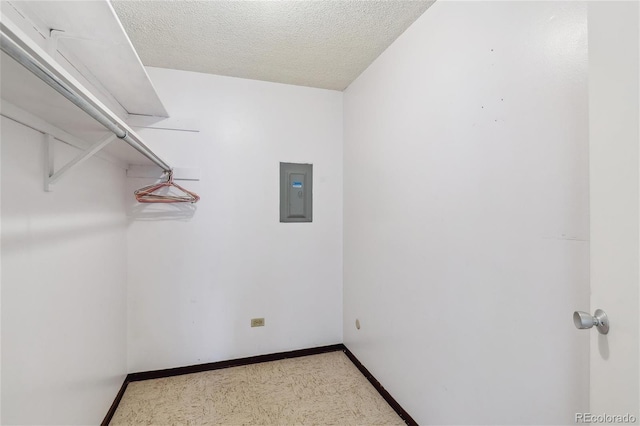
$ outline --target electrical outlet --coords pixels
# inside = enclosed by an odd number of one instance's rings
[[[251,320],[251,327],[260,327],[265,325],[265,319],[263,318],[254,318],[252,319]]]

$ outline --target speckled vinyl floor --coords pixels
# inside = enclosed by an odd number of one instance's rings
[[[110,424],[117,425],[405,425],[400,418],[352,363],[342,351],[217,370],[166,378],[130,383]]]

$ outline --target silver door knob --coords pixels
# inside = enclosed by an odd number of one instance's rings
[[[579,329],[588,329],[596,326],[599,333],[603,334],[607,334],[609,330],[609,321],[607,316],[605,312],[601,309],[597,309],[593,316],[586,312],[580,311],[575,311],[573,315],[574,325]]]

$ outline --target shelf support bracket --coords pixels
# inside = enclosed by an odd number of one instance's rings
[[[44,136],[45,137],[44,142],[44,190],[47,192],[51,192],[52,190],[49,183],[50,176],[54,173],[53,150],[53,146],[54,138],[51,134],[45,133]]]
[[[78,166],[91,157],[117,138],[116,134],[109,134],[95,143],[90,147],[82,152],[57,171],[54,171],[53,144],[53,136],[46,134],[45,137],[45,191],[50,192],[52,191],[51,185],[55,183],[65,174],[69,171]]]

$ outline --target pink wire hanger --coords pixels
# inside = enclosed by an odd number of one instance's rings
[[[173,172],[172,170],[168,172],[168,177],[167,181],[147,186],[139,189],[134,192],[137,201],[141,203],[195,203],[199,201],[200,196],[193,192],[189,191],[173,182]],[[176,188],[184,193],[184,195],[154,194],[154,192],[163,188]]]

